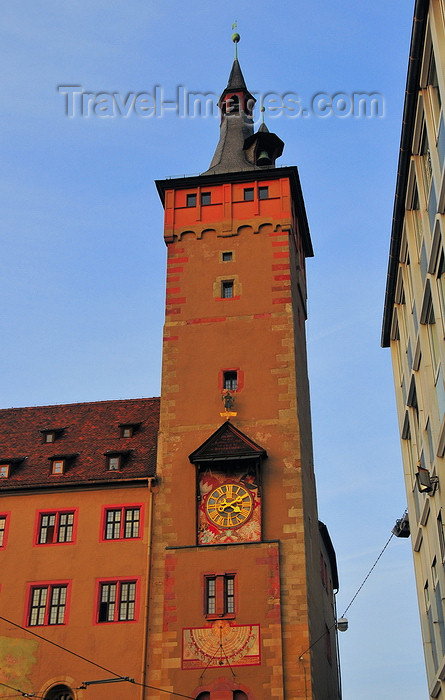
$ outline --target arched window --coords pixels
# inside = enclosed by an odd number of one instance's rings
[[[196,700],[210,700],[210,693],[208,692],[202,692],[197,696]]]
[[[233,700],[247,700],[248,697],[243,691],[237,690],[233,692]]]
[[[74,695],[72,691],[65,685],[60,684],[60,685],[55,686],[48,691],[45,695],[45,700],[74,700]]]

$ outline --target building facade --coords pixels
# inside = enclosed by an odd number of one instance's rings
[[[444,379],[445,357],[445,167],[445,125],[442,105],[445,98],[445,3],[441,0],[416,0],[415,7],[401,141],[383,325],[382,346],[391,348],[415,573],[430,697],[445,698],[445,634],[444,611],[445,581],[445,540],[443,526],[445,519],[445,392]]]
[[[313,463],[305,332],[306,308],[306,257],[313,255],[297,167],[274,167],[284,143],[263,124],[255,134],[252,115],[254,100],[245,83],[237,58],[219,102],[221,113],[220,138],[208,171],[199,176],[156,182],[165,210],[164,236],[168,251],[166,308],[157,475],[160,481],[154,508],[149,650],[149,683],[203,700],[254,700],[265,697],[331,700],[340,698],[333,591],[338,587],[335,557],[326,528],[318,522]],[[162,698],[155,690],[148,697]]]
[[[165,211],[164,237],[167,249],[167,281],[161,398],[5,410],[0,417],[0,685],[49,700],[151,699],[180,696],[200,700],[341,700],[335,603],[338,580],[335,554],[326,526],[318,520],[313,459],[305,332],[306,310],[306,258],[313,254],[297,168],[274,166],[285,144],[263,124],[254,133],[253,102],[236,58],[221,98],[221,136],[209,169],[200,176],[156,182]]]
[[[0,688],[0,695],[10,695],[13,689],[47,700],[81,700],[114,697],[124,700],[144,697],[144,690],[122,682],[112,692],[102,685],[80,688],[86,682],[107,678],[111,675],[87,660],[114,672],[143,682],[145,669],[152,483],[155,472],[159,399],[141,399],[1,410],[0,415]],[[68,653],[66,649],[75,652],[83,658]]]

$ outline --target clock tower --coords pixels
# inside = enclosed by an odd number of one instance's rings
[[[201,175],[156,182],[165,211],[164,237],[168,256],[158,463],[152,534],[149,620],[146,676],[147,698],[164,698],[166,692],[203,700],[336,700],[340,699],[334,597],[338,584],[334,551],[325,526],[318,521],[313,463],[305,333],[306,307],[306,258],[313,254],[297,167],[274,167],[284,143],[263,124],[255,133],[253,119],[254,98],[247,89],[237,57],[219,102],[221,116],[220,139],[208,170]]]

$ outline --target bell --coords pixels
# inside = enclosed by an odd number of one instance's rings
[[[262,166],[269,165],[273,162],[272,161],[267,151],[263,150],[264,151],[261,151],[257,159],[257,165]]]

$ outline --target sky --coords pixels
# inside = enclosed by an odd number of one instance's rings
[[[233,58],[232,23],[237,21],[239,59],[249,91],[265,97],[265,123],[286,142],[281,165],[298,165],[315,255],[307,264],[309,305],[307,328],[314,446],[320,519],[327,524],[337,554],[340,582],[337,604],[339,616],[346,609],[383,548],[406,505],[389,349],[379,347],[403,104],[414,1],[314,0],[310,3],[276,0],[213,1],[83,0],[63,4],[58,0],[3,0],[0,33],[0,129],[2,137],[0,164],[1,219],[0,250],[0,408],[159,395],[165,275],[162,208],[153,180],[202,172],[209,166],[219,135],[218,116],[195,115],[172,105],[176,97],[198,92],[219,95],[226,85]],[[428,697],[416,600],[410,540],[393,538],[348,612],[349,630],[339,634],[344,700],[421,700]],[[352,108],[354,93],[378,94],[379,112],[367,117]],[[285,94],[289,109],[273,110]]]

